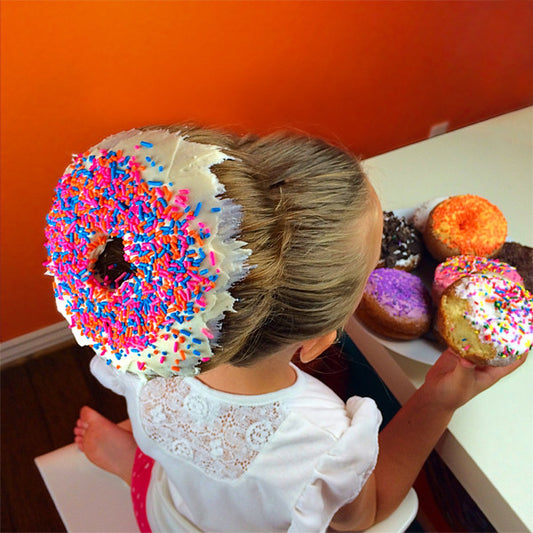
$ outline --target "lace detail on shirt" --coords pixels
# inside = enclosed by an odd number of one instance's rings
[[[179,456],[192,463],[208,475],[217,479],[237,479],[245,473],[258,454],[269,441],[286,417],[286,412],[279,401],[258,405],[236,405],[195,391],[185,380],[178,378],[169,379],[157,378],[148,382],[140,392],[140,412],[142,424],[148,436],[172,454]]]

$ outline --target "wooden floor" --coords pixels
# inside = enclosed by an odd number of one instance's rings
[[[102,387],[89,372],[89,361],[93,354],[92,350],[73,345],[46,355],[32,358],[23,363],[1,371],[1,532],[61,532],[65,529],[33,460],[33,458],[73,442],[73,428],[82,405],[90,405],[115,422],[127,418],[125,403],[122,398]]]

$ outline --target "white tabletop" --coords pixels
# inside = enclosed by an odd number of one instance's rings
[[[533,247],[533,106],[442,135],[366,160],[364,166],[381,199],[384,208],[389,210],[412,207],[431,199],[459,194],[473,194],[480,195],[498,206],[507,218],[510,239]]]
[[[412,207],[429,199],[457,194],[477,194],[497,205],[507,218],[510,239],[533,247],[533,107],[529,107],[366,160],[365,169],[380,195],[384,210]],[[437,451],[498,531],[533,531],[533,357],[529,357],[522,367],[458,410],[437,447]],[[393,352],[381,345],[352,318],[345,329],[397,398],[402,404],[422,383],[430,366]]]

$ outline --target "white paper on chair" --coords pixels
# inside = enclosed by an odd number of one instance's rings
[[[134,515],[130,495],[130,489],[121,479],[93,465],[75,445],[72,444],[35,458],[35,462],[68,532],[79,533],[83,532],[128,533],[139,531]]]

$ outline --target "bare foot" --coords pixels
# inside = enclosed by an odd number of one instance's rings
[[[131,432],[110,421],[91,408],[85,406],[80,409],[80,416],[74,429],[75,442],[79,449],[84,452],[88,459],[99,467],[120,477],[129,485],[131,485],[132,470],[137,446]]]

